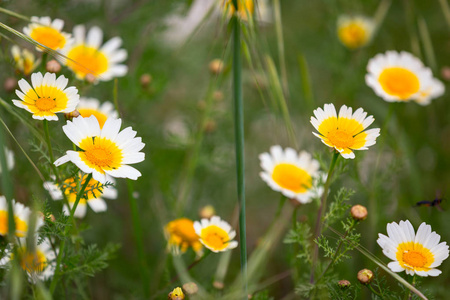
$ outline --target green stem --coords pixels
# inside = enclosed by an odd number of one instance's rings
[[[148,272],[144,246],[143,239],[143,235],[142,224],[140,219],[139,210],[136,199],[133,195],[133,185],[131,180],[127,180],[127,184],[128,196],[130,202],[130,206],[132,217],[132,221],[135,241],[137,248],[140,267],[139,267],[141,275],[142,285],[145,298],[148,299],[150,295],[150,291],[149,286],[150,280]]]
[[[68,209],[70,209],[70,216],[73,220],[74,218],[74,214],[78,205],[79,201],[80,201],[84,194],[84,192],[88,185],[92,177],[92,173],[89,173],[87,177],[84,184],[82,185],[81,189],[78,194],[77,193],[76,199],[72,208],[71,210],[69,206]],[[83,175],[81,175],[81,180],[82,182]]]
[[[322,219],[326,209],[327,200],[329,188],[334,169],[338,158],[339,158],[340,154],[338,151],[334,150],[333,156],[330,165],[326,181],[324,187],[324,191],[321,198],[321,204],[318,211],[315,228],[315,233],[314,237],[317,238],[319,237],[322,231]],[[315,243],[312,261],[312,266],[311,270],[310,283],[314,283],[314,277],[315,269],[318,258],[318,245],[319,244]]]
[[[375,290],[371,284],[368,284],[367,286],[372,292],[373,293],[379,297],[381,297],[383,299],[381,294]]]
[[[238,202],[240,207],[239,220],[240,251],[241,271],[243,282],[243,287],[244,299],[247,299],[247,260],[246,237],[245,195],[245,179],[244,174],[245,170],[244,163],[244,123],[243,110],[242,87],[242,71],[240,34],[241,34],[240,22],[236,14],[234,14],[231,21],[233,28],[233,88],[234,110],[235,134],[236,161],[237,173],[237,190]],[[236,11],[238,11],[238,0],[232,0]]]

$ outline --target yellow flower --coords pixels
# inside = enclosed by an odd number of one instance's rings
[[[78,90],[74,87],[66,87],[69,80],[62,75],[57,78],[54,73],[47,73],[43,76],[40,72],[31,74],[32,87],[25,79],[21,79],[18,83],[21,90],[22,91],[16,90],[17,96],[22,100],[13,100],[13,102],[16,106],[25,109],[34,115],[31,116],[35,119],[58,120],[56,113],[68,113],[74,110],[79,101]]]
[[[36,67],[40,64],[40,60],[36,60],[34,54],[26,49],[22,49],[22,50],[16,45],[15,45],[11,48],[11,52],[13,56],[15,63],[16,70],[22,72],[25,76],[29,75],[32,71],[36,69]]]
[[[352,150],[367,150],[369,146],[374,145],[380,133],[380,128],[365,130],[368,126],[373,123],[374,119],[372,116],[366,117],[367,113],[361,108],[357,109],[352,115],[352,108],[343,105],[340,109],[338,117],[333,104],[325,104],[324,109],[320,108],[314,110],[315,117],[311,117],[311,124],[318,130],[319,134],[313,132],[313,134],[320,138],[324,144],[335,149],[340,152],[343,157],[347,159],[349,158],[353,159],[355,155]]]
[[[372,38],[375,26],[374,22],[370,19],[365,17],[359,16],[349,17],[351,16],[342,16],[338,18],[337,30],[338,36],[341,43],[345,46],[350,49],[354,49],[362,47],[368,44]]]
[[[322,187],[315,191],[315,187],[320,176],[319,167],[319,162],[313,158],[310,154],[305,151],[298,153],[291,148],[282,149],[279,145],[270,147],[270,153],[264,153],[259,156],[263,172],[260,173],[261,178],[275,191],[279,191],[285,196],[296,200],[302,203],[310,203],[314,197],[323,193]]]
[[[12,200],[13,209],[14,213],[15,229],[15,235],[18,237],[24,237],[27,235],[29,224],[29,219],[31,214],[31,210],[27,207],[20,203],[16,202]],[[8,205],[5,197],[0,195],[0,235],[4,236],[8,234]],[[43,220],[37,217],[37,222],[35,228],[37,231],[43,224]]]
[[[196,255],[201,255],[202,251],[202,245],[199,240],[199,237],[196,233],[194,229],[194,224],[192,220],[185,218],[181,218],[172,221],[167,224],[164,228],[165,234],[168,240],[168,247],[173,253],[178,254],[179,252],[184,253],[190,246],[198,254]]]
[[[419,227],[416,234],[412,225],[408,220],[402,221],[398,224],[394,222],[387,224],[387,229],[388,237],[380,233],[377,242],[383,250],[383,254],[392,260],[387,266],[394,272],[399,272],[406,271],[407,275],[432,276],[438,276],[442,272],[436,268],[449,256],[449,246],[444,242],[439,243],[441,236],[431,231],[431,226],[423,222]]]
[[[430,69],[424,66],[422,62],[411,54],[403,51],[399,53],[395,51],[388,51],[384,54],[377,54],[374,58],[370,59],[367,67],[366,84],[373,89],[375,93],[386,101],[391,102],[407,102],[413,100],[422,105],[426,105],[430,103],[432,99],[441,96],[445,90],[443,84],[438,80],[434,78]]]
[[[59,19],[55,19],[51,21],[50,17],[43,17],[39,18],[34,16],[30,18],[32,23],[23,29],[24,33],[39,43],[44,45],[53,50],[62,50],[65,46],[71,42],[71,35],[61,31],[64,25],[64,21]],[[39,47],[36,48],[40,51],[43,51],[43,49]]]
[[[94,114],[98,121],[101,129],[108,118],[118,118],[118,114],[116,110],[115,112],[114,106],[111,102],[107,101],[101,104],[99,100],[94,98],[89,98],[81,97],[79,103],[77,107],[77,111],[85,118],[87,118]]]
[[[64,49],[62,53],[72,60],[65,60],[66,65],[74,72],[77,78],[83,80],[89,74],[95,78],[102,81],[107,81],[117,77],[122,77],[127,73],[128,69],[126,65],[121,64],[127,57],[127,52],[123,49],[119,49],[123,41],[118,37],[114,37],[102,45],[103,39],[103,33],[101,29],[95,26],[91,28],[87,34],[83,25],[78,25],[73,28],[74,36],[74,43]]]
[[[168,298],[168,299],[173,300],[181,300],[185,299],[185,296],[181,288],[179,287],[178,287],[173,290],[173,291],[169,293]]]
[[[194,222],[194,228],[196,233],[200,238],[200,242],[207,248],[214,252],[219,252],[226,251],[237,247],[238,243],[233,240],[236,234],[236,233],[227,222],[223,221],[219,216],[213,216],[210,220],[206,219],[202,219],[199,223],[198,221]]]
[[[254,1],[252,0],[237,0],[238,2],[238,15],[240,19],[246,20],[252,17],[253,14],[255,9]],[[222,5],[223,10],[230,18],[235,12],[235,8],[233,4],[233,0],[223,0]]]

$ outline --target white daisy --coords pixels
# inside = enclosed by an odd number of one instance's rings
[[[416,274],[420,276],[438,276],[442,272],[436,268],[449,256],[449,246],[444,242],[439,243],[441,236],[431,231],[431,226],[424,223],[421,224],[416,234],[411,223],[408,221],[400,221],[399,225],[395,221],[387,225],[387,229],[388,237],[380,233],[377,242],[383,250],[384,254],[393,261],[387,265],[394,272],[402,272],[404,269],[408,275],[412,275]]]
[[[337,29],[338,37],[341,43],[345,46],[350,49],[354,49],[362,47],[369,43],[373,35],[375,27],[375,23],[372,19],[362,16],[348,16],[344,15],[339,17],[337,23]]]
[[[67,151],[65,155],[54,162],[56,167],[69,161],[73,162],[79,168],[84,172],[93,174],[93,178],[103,184],[107,182],[107,175],[114,177],[136,179],[141,176],[140,172],[127,164],[139,163],[145,159],[145,153],[139,152],[145,145],[140,137],[136,138],[136,133],[130,126],[120,131],[122,120],[109,118],[106,122],[101,130],[98,121],[94,116],[87,118],[80,116],[66,123],[63,129],[66,135],[81,151]]]
[[[443,83],[439,80],[435,78],[433,78],[433,79],[429,86],[427,86],[422,89],[414,100],[419,104],[422,105],[427,105],[431,103],[431,100],[439,97],[443,95],[445,91],[445,87]]]
[[[206,219],[202,219],[201,221],[194,221],[194,229],[196,233],[200,238],[200,242],[207,248],[214,252],[221,252],[230,249],[237,248],[238,242],[233,240],[236,235],[236,233],[226,221],[221,220],[221,218],[217,216],[213,216],[210,220]]]
[[[71,35],[62,31],[64,25],[64,21],[59,19],[54,19],[53,21],[48,17],[40,17],[33,16],[29,25],[23,29],[24,33],[39,43],[48,47],[54,50],[62,50],[65,46],[71,42]],[[38,51],[43,51],[43,48],[37,47]]]
[[[21,79],[18,83],[21,90],[22,91],[16,90],[16,94],[22,100],[13,100],[13,102],[16,106],[24,109],[32,113],[34,119],[58,120],[56,113],[68,113],[74,111],[79,101],[78,89],[74,87],[66,87],[69,80],[62,75],[57,78],[54,73],[47,73],[43,76],[40,72],[31,74],[31,79],[32,87],[25,79]]]
[[[96,117],[99,123],[101,129],[108,118],[118,118],[118,114],[116,110],[115,112],[114,106],[111,102],[107,101],[101,104],[98,99],[92,98],[81,97],[79,103],[77,107],[77,111],[85,118],[87,118],[93,115]]]
[[[27,250],[26,243],[26,239],[24,238],[19,240],[19,245],[17,251],[20,265],[27,274],[30,282],[35,283],[39,280],[44,281],[54,276],[56,265],[56,256],[48,240],[44,239],[38,246],[36,243],[34,254]],[[5,256],[0,261],[0,266],[9,267],[9,262],[15,258],[10,249],[5,251]]]
[[[29,51],[26,49],[20,49],[17,45],[13,45],[11,49],[11,52],[13,56],[14,62],[15,60],[15,68],[26,76],[28,75],[34,70],[38,67],[41,61],[36,59],[33,53]]]
[[[301,203],[308,203],[312,201],[314,197],[320,196],[323,192],[323,187],[315,189],[321,176],[323,177],[319,171],[319,162],[313,158],[308,152],[304,151],[297,153],[294,149],[290,148],[282,149],[279,145],[270,147],[270,153],[264,153],[259,156],[261,166],[263,170],[260,174],[261,178],[274,190],[280,192],[285,196],[289,198],[295,199]]]
[[[25,237],[27,234],[29,226],[29,221],[31,213],[30,209],[22,204],[12,200],[13,210],[14,214],[15,228],[15,235],[18,237]],[[0,196],[0,235],[4,236],[8,234],[8,206],[6,198],[4,196]],[[40,218],[36,218],[36,223],[35,228],[36,232],[43,224],[43,220]]]
[[[123,49],[119,49],[122,43],[122,39],[118,37],[114,37],[102,45],[103,37],[103,33],[101,29],[95,26],[90,29],[86,35],[85,29],[84,25],[78,25],[73,28],[74,39],[74,43],[63,49],[63,54],[69,58],[65,63],[76,75],[79,79],[83,80],[89,74],[93,75],[96,79],[103,81],[108,81],[116,77],[122,77],[127,73],[128,69],[126,65],[121,64],[127,57],[127,52]]]
[[[356,158],[352,150],[367,150],[369,146],[376,144],[376,139],[380,134],[380,129],[378,128],[365,131],[366,128],[373,123],[374,119],[372,116],[367,117],[367,113],[361,108],[357,109],[352,115],[352,108],[344,105],[340,108],[339,115],[337,116],[336,110],[333,104],[325,104],[324,109],[320,108],[314,110],[315,117],[311,117],[311,124],[315,127],[319,134],[313,132],[313,134],[321,139],[323,143],[330,147],[334,148],[341,153],[344,158]]]
[[[406,102],[412,100],[418,100],[423,103],[431,100],[432,95],[428,94],[426,101],[420,100],[424,97],[420,94],[426,92],[433,84],[434,79],[431,70],[424,66],[422,62],[411,54],[403,51],[399,53],[395,51],[388,51],[384,54],[378,54],[369,61],[367,68],[368,74],[366,74],[366,84],[371,87],[378,96],[389,102]]]
[[[75,217],[82,218],[86,215],[86,204],[96,213],[106,211],[107,209],[107,205],[103,198],[113,199],[117,199],[117,191],[112,185],[102,186],[96,179],[91,179],[85,190],[90,191],[87,196],[87,201],[83,198],[80,199],[74,214]],[[71,210],[75,202],[77,194],[75,191],[77,184],[73,178],[68,178],[63,183],[66,187],[65,193]],[[44,185],[53,200],[63,200],[63,195],[59,186],[59,185],[54,182],[45,182]],[[66,205],[65,204],[63,210],[66,215],[71,215]],[[87,174],[79,175],[84,177],[80,185],[82,186],[85,182]],[[114,179],[108,176],[107,181],[114,184]]]

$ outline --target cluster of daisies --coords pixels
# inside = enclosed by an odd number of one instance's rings
[[[44,121],[46,126],[51,121],[58,121],[58,113],[64,113],[69,121],[61,128],[74,146],[74,150],[69,150],[61,157],[52,163],[58,166],[71,161],[79,170],[74,176],[57,180],[55,176],[43,184],[53,200],[66,200],[62,210],[67,215],[81,218],[86,215],[87,205],[95,212],[101,212],[108,209],[104,198],[117,199],[117,191],[114,187],[115,178],[127,178],[135,180],[141,176],[141,172],[129,165],[141,162],[145,159],[145,154],[141,151],[145,145],[140,137],[136,137],[137,132],[130,127],[121,130],[122,122],[112,103],[107,101],[102,103],[96,98],[80,97],[78,89],[74,86],[69,86],[69,79],[62,75],[58,76],[54,72],[40,73],[31,73],[40,63],[29,50],[21,50],[16,45],[12,50],[17,69],[26,76],[31,74],[31,83],[22,78],[18,83],[19,89],[15,91],[18,99],[12,100],[14,105],[31,113],[33,119]],[[24,33],[38,43],[37,51],[42,51],[45,46],[64,55],[63,63],[72,71],[77,79],[93,83],[109,80],[118,76],[124,76],[127,72],[127,66],[120,64],[127,58],[127,52],[120,48],[122,41],[116,36],[103,44],[103,32],[97,27],[92,27],[87,33],[83,25],[74,26],[73,35],[62,31],[64,22],[58,19],[52,20],[48,17],[32,17],[29,25],[24,28]],[[58,252],[47,240],[35,247],[37,253],[31,254],[25,251],[21,265],[33,278],[46,279],[54,273],[54,260]],[[30,210],[22,205],[14,202],[14,213],[16,224],[16,235],[21,238],[25,237],[29,222]],[[7,210],[4,196],[0,202],[2,234],[7,233]],[[80,186],[84,187],[85,194],[80,199],[77,195]],[[7,264],[9,255],[7,252],[0,261],[3,265]],[[19,253],[26,243],[19,239]],[[36,230],[44,223],[39,218]]]

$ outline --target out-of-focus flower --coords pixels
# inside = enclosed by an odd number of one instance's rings
[[[367,150],[369,146],[376,144],[376,139],[380,134],[380,128],[365,130],[375,119],[371,116],[367,117],[367,113],[361,108],[357,109],[352,115],[352,108],[344,105],[340,108],[339,115],[337,116],[336,110],[333,104],[325,104],[324,109],[320,108],[314,110],[315,117],[311,117],[311,124],[315,127],[319,134],[313,132],[313,134],[321,139],[324,144],[339,151],[342,156],[347,159],[349,158],[353,159],[355,155],[352,150]]]
[[[26,241],[23,237],[20,241],[17,251],[17,255],[19,259],[19,263],[22,268],[27,274],[30,282],[34,283],[38,280],[46,280],[54,276],[56,264],[56,257],[51,245],[47,239],[44,239],[39,245],[35,244],[33,253],[26,248]],[[0,265],[5,266],[12,260],[16,259],[14,254],[9,250],[7,250],[4,257],[0,261]]]
[[[54,19],[53,21],[48,17],[37,17],[33,16],[29,25],[23,29],[24,33],[39,43],[48,47],[54,50],[60,50],[64,48],[67,44],[71,43],[71,35],[62,31],[64,25],[64,21],[59,19]],[[43,48],[37,47],[38,51],[43,51]]]
[[[107,175],[112,177],[136,179],[141,176],[140,172],[127,164],[134,164],[145,160],[145,153],[139,152],[145,145],[140,137],[136,138],[136,133],[130,126],[120,131],[122,120],[109,118],[101,130],[98,120],[93,116],[86,118],[79,116],[66,124],[63,128],[66,135],[81,151],[67,151],[65,155],[54,162],[56,167],[69,161],[73,163],[84,172],[93,174],[93,178],[103,184],[107,182]]]
[[[185,296],[181,288],[179,287],[178,287],[173,290],[173,291],[169,293],[168,298],[170,300],[181,300],[185,299]]]
[[[322,194],[323,188],[316,188],[321,175],[319,171],[319,162],[313,158],[308,152],[304,151],[297,153],[294,149],[290,148],[282,149],[279,145],[270,147],[270,153],[264,153],[259,156],[261,166],[263,170],[260,174],[261,178],[275,191],[281,192],[285,196],[296,200],[301,203],[307,203],[311,202],[313,198]]]
[[[40,63],[42,61],[36,59],[33,53],[26,49],[20,49],[20,47],[16,45],[12,46],[11,51],[13,58],[15,62],[15,69],[19,71],[25,75],[26,76],[30,74],[35,70]]]
[[[189,295],[195,295],[198,291],[198,287],[196,283],[192,282],[190,282],[183,284],[183,290]]]
[[[13,100],[13,102],[16,106],[25,109],[34,115],[31,116],[35,119],[44,120],[58,120],[56,113],[68,113],[74,110],[79,101],[78,90],[74,87],[66,87],[69,80],[62,75],[57,78],[54,73],[47,73],[43,76],[40,72],[31,74],[32,87],[25,79],[21,79],[18,83],[21,90],[22,91],[16,90],[17,96],[22,100]]]
[[[441,96],[444,92],[444,86],[440,81],[434,78],[430,69],[424,66],[422,62],[411,54],[403,51],[399,53],[395,51],[388,51],[384,54],[378,54],[369,61],[367,68],[368,73],[365,78],[367,85],[373,89],[375,93],[386,101],[391,102],[407,102],[413,100],[422,105],[428,105],[433,98]]]
[[[99,122],[100,128],[103,128],[104,124],[109,117],[114,119],[118,118],[118,114],[116,110],[115,112],[114,106],[110,101],[106,101],[101,104],[99,100],[94,98],[89,98],[81,97],[79,103],[77,107],[77,111],[79,112],[82,117],[87,118],[93,115],[97,118],[98,122]]]
[[[116,77],[121,77],[127,74],[128,69],[126,65],[121,64],[127,57],[127,51],[123,49],[119,49],[122,43],[122,39],[118,37],[114,37],[102,45],[103,37],[103,33],[101,29],[95,26],[90,29],[86,35],[85,29],[84,25],[78,25],[73,28],[74,39],[74,43],[63,49],[63,54],[70,59],[65,61],[66,65],[75,73],[77,78],[83,80],[89,74],[97,80],[104,81],[108,81]]]
[[[8,171],[12,170],[14,167],[14,153],[10,150],[8,148],[4,147],[4,151],[6,158],[6,163]],[[2,173],[2,169],[0,165],[0,174]]]
[[[17,86],[18,82],[16,78],[12,77],[7,77],[4,82],[3,87],[5,91],[9,93],[14,91]]]
[[[213,206],[211,205],[206,205],[199,210],[199,214],[200,218],[204,218],[208,219],[215,215],[215,210]]]
[[[107,205],[103,198],[113,199],[117,199],[117,190],[111,185],[104,186],[94,179],[91,179],[86,187],[87,195],[87,201],[83,196],[80,200],[74,213],[74,217],[83,218],[86,214],[86,204],[90,206],[95,213],[102,212],[107,210]],[[64,192],[69,203],[71,210],[76,200],[77,193],[76,191],[77,183],[74,178],[68,178],[63,182],[63,186],[66,188]],[[57,183],[53,182],[44,182],[44,186],[47,190],[53,200],[62,200],[63,196],[61,189]],[[82,178],[79,186],[83,186],[88,175],[79,173]],[[68,208],[64,205],[64,212],[66,215],[70,215]],[[107,181],[114,184],[114,179],[109,177]]]
[[[53,59],[46,63],[46,68],[47,72],[53,73],[57,73],[60,72],[61,68],[61,64],[57,61]]]
[[[226,221],[221,220],[221,218],[217,216],[214,216],[210,219],[203,219],[199,222],[200,221],[194,221],[194,227],[196,234],[200,237],[200,241],[205,247],[214,252],[220,252],[235,248],[238,244],[238,242],[233,240],[236,234],[236,233]]]
[[[337,31],[338,37],[341,43],[348,48],[353,50],[354,49],[362,47],[369,43],[373,35],[375,27],[375,23],[372,19],[362,16],[348,16],[344,15],[339,17],[337,23]]]
[[[142,74],[140,78],[140,83],[143,88],[148,88],[152,81],[152,76],[150,74],[146,73],[147,74]]]
[[[185,218],[181,218],[172,221],[167,224],[164,229],[165,234],[168,241],[168,247],[171,252],[178,255],[180,252],[183,253],[190,247],[196,252],[199,257],[202,253],[202,245],[199,240],[199,237],[196,233],[194,229],[194,224],[192,220]]]
[[[220,59],[213,59],[209,64],[209,69],[212,74],[216,75],[222,73],[224,69],[224,62]]]
[[[407,221],[394,222],[387,224],[387,229],[388,237],[380,233],[377,242],[383,250],[383,254],[393,261],[387,265],[394,272],[399,272],[406,271],[407,275],[432,276],[438,276],[442,272],[436,268],[449,256],[449,247],[446,242],[439,243],[440,239],[440,235],[431,230],[431,226],[423,222],[419,227],[416,234],[411,223]]]
[[[14,214],[15,228],[15,235],[18,237],[25,237],[27,234],[29,226],[29,219],[31,214],[31,210],[27,207],[20,203],[16,202],[13,199],[12,202]],[[8,207],[6,199],[4,196],[0,196],[0,235],[4,236],[8,234]],[[36,231],[43,225],[43,220],[37,217],[35,228]]]

